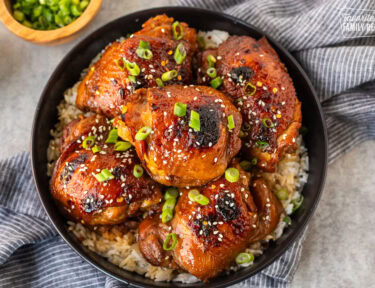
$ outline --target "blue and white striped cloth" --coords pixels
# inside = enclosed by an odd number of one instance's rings
[[[259,27],[279,41],[297,58],[309,75],[319,95],[325,113],[329,131],[329,155],[331,161],[356,144],[375,137],[375,37],[348,38],[342,33],[340,24],[344,14],[362,13],[366,11],[375,15],[375,2],[371,0],[353,0],[346,2],[342,0],[311,1],[285,0],[261,0],[256,1],[234,0],[230,1],[220,0],[179,0],[180,4],[224,11]],[[28,155],[24,153],[0,162],[0,287],[111,287],[125,287],[124,285],[93,268],[72,251],[57,234],[43,210],[34,187]],[[303,241],[302,237],[276,262],[255,276],[234,287],[287,287],[292,280],[300,257]],[[358,32],[358,36],[372,36],[371,32]]]

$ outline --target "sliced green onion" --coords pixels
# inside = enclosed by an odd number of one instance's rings
[[[293,207],[292,212],[293,213],[297,210],[299,209],[302,204],[304,200],[304,198],[302,194],[299,199],[296,199],[292,200]]]
[[[83,10],[88,6],[89,2],[90,1],[84,0],[82,1],[81,1],[79,5],[80,5],[80,9]]]
[[[171,187],[167,189],[164,196],[165,200],[168,200],[170,198],[177,198],[179,194],[179,190],[178,189],[174,187]]]
[[[244,89],[245,93],[250,96],[253,96],[255,94],[256,90],[256,86],[250,83],[247,83],[247,84]]]
[[[107,169],[105,168],[106,169],[101,169],[103,170],[99,173],[95,175],[95,178],[98,180],[96,181],[102,182],[114,179],[114,175]]]
[[[101,150],[102,149],[98,146],[96,144],[93,148],[92,146],[92,151],[94,154],[100,152]]]
[[[157,85],[159,86],[157,87],[163,88],[164,87],[164,83],[163,82],[160,78],[156,78],[156,80],[155,80]]]
[[[169,233],[164,241],[163,245],[163,249],[167,251],[173,250],[177,244],[177,235],[174,233]],[[172,243],[170,247],[169,244],[172,239]]]
[[[201,205],[208,205],[210,201],[209,200],[207,197],[201,194],[200,193],[197,189],[193,189],[189,191],[188,196],[189,200],[195,202],[196,202]]]
[[[269,143],[265,141],[258,140],[256,143],[256,145],[260,148],[265,148],[269,146]]]
[[[251,161],[252,165],[256,166],[254,165],[256,165],[258,161],[257,158],[254,157]]]
[[[123,71],[125,70],[126,66],[126,60],[124,58],[120,58],[116,60],[115,61],[116,65]]]
[[[225,179],[230,182],[233,183],[238,181],[239,179],[239,170],[235,168],[227,168],[225,172]]]
[[[97,137],[93,136],[89,136],[85,138],[82,143],[82,147],[85,149],[87,149],[93,147],[95,143],[95,138]]]
[[[152,128],[148,126],[145,126],[138,130],[138,131],[135,136],[135,139],[139,141],[145,140],[150,134],[152,132]]]
[[[77,6],[73,5],[71,7],[71,13],[72,15],[77,17],[81,15],[82,13]]]
[[[173,211],[168,209],[167,210],[163,210],[161,216],[162,223],[166,223],[173,219]]]
[[[200,117],[199,113],[193,110],[192,109],[190,116],[189,127],[193,128],[194,130],[199,132],[200,130]]]
[[[128,142],[124,141],[119,141],[115,143],[114,150],[117,151],[127,151],[131,146],[132,145]]]
[[[172,197],[172,198],[167,199],[164,204],[162,209],[165,210],[169,210],[173,211],[174,207],[175,207],[176,201],[177,199]]]
[[[214,78],[217,76],[217,72],[216,68],[212,67],[211,67],[209,68],[208,68],[206,72],[209,77]]]
[[[289,216],[285,216],[287,217],[284,217],[283,222],[284,222],[289,225],[291,224],[291,218]]]
[[[145,59],[147,60],[152,59],[153,55],[152,51],[150,49],[138,48],[136,49],[136,53],[140,58]]]
[[[281,188],[281,189],[277,191],[276,195],[279,200],[287,200],[289,198],[289,194],[287,189],[283,188]]]
[[[118,129],[114,128],[111,130],[110,131],[106,140],[105,143],[109,143],[112,144],[116,143],[117,139],[118,139],[118,135],[117,130]]]
[[[176,21],[172,24],[173,36],[175,40],[179,40],[183,38],[183,29],[181,24],[177,21]]]
[[[138,65],[134,62],[128,62],[127,60],[126,65],[126,67],[130,74],[130,75],[137,76],[140,74],[140,69]]]
[[[32,28],[32,23],[26,20],[25,19],[22,23],[23,25],[29,28]]]
[[[246,171],[249,171],[253,165],[252,164],[250,161],[244,160],[239,163],[242,169]]]
[[[274,124],[270,118],[265,118],[262,120],[263,126],[265,126],[267,128],[271,128],[275,126]]]
[[[25,16],[23,12],[18,10],[16,10],[13,12],[13,16],[17,21],[22,22],[25,18]]]
[[[209,67],[214,67],[217,61],[215,57],[212,55],[210,53],[207,57],[207,59]]]
[[[231,130],[235,128],[235,124],[234,120],[233,115],[229,115],[228,118],[228,129]]]
[[[131,83],[136,83],[136,77],[132,75],[129,75],[128,78],[129,79]]]
[[[193,189],[189,191],[188,196],[189,200],[195,202],[195,196],[196,198],[199,194],[200,196],[200,194],[199,190],[195,189]]]
[[[144,171],[142,166],[138,164],[136,164],[133,169],[133,174],[136,178],[140,178],[143,175]]]
[[[210,81],[210,84],[212,88],[216,89],[220,87],[223,81],[221,78],[222,77],[218,77],[214,78],[214,79]]]
[[[201,205],[208,205],[210,201],[209,200],[207,197],[201,194],[200,194],[196,196],[194,201]]]
[[[176,48],[174,55],[174,58],[176,62],[178,65],[182,64],[185,59],[187,55],[186,49],[182,43],[179,43]]]
[[[235,259],[236,263],[239,264],[245,264],[250,263],[254,261],[254,255],[251,253],[240,253],[240,255],[239,253]]]
[[[150,46],[149,42],[141,40],[140,40],[139,44],[139,48],[145,49],[149,49],[150,47]]]
[[[167,81],[171,80],[177,76],[178,74],[179,73],[175,70],[169,70],[171,71],[164,72],[161,77],[162,81],[166,82]]]
[[[179,116],[177,117],[182,117],[186,115],[187,108],[187,104],[181,103],[177,102],[179,103],[175,103],[174,108],[174,115]]]

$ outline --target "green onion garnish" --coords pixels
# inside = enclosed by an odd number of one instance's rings
[[[157,87],[163,88],[164,87],[164,83],[163,82],[160,78],[156,78],[156,80],[155,80],[157,85],[159,86]]]
[[[166,191],[164,196],[165,200],[168,200],[170,198],[177,198],[179,194],[179,190],[177,188],[173,187],[169,187]]]
[[[291,224],[291,218],[288,216],[287,216],[283,219],[283,223],[284,222],[289,225]]]
[[[279,200],[284,200],[288,199],[289,195],[288,190],[284,188],[281,188],[281,189],[277,191],[276,195]]]
[[[193,110],[192,109],[190,116],[189,127],[193,128],[194,130],[199,132],[200,130],[200,117],[199,113]]]
[[[293,213],[297,210],[299,209],[302,204],[304,200],[304,198],[302,194],[299,199],[296,199],[292,200],[293,207],[292,212]]]
[[[169,70],[171,71],[164,72],[161,77],[162,81],[166,82],[167,81],[171,80],[177,76],[178,74],[179,73],[175,70]]]
[[[140,178],[143,174],[144,171],[142,166],[138,164],[136,164],[133,169],[133,174],[136,178]]]
[[[258,161],[257,158],[254,157],[251,161],[252,165],[256,165]]]
[[[170,235],[169,233],[163,243],[163,249],[167,251],[173,250],[177,244],[177,235],[174,233],[170,233]],[[170,241],[172,240],[172,242],[171,246],[168,246]]]
[[[137,76],[140,74],[140,69],[138,65],[134,62],[128,62],[127,60],[126,65],[126,67],[130,74],[130,75]]]
[[[182,117],[186,115],[187,108],[187,104],[181,103],[175,103],[174,108],[174,115],[179,116],[177,117]]]
[[[125,70],[126,66],[126,60],[124,58],[120,58],[116,60],[115,61],[116,65],[123,71]]]
[[[94,146],[95,142],[95,138],[97,137],[94,136],[89,136],[85,138],[82,143],[82,147],[85,149],[88,149]]]
[[[262,120],[263,126],[265,126],[267,128],[271,128],[275,126],[274,124],[270,118],[265,118]]]
[[[166,223],[173,219],[173,211],[175,207],[177,199],[176,197],[172,197],[170,194],[163,205],[161,217],[162,223]],[[166,193],[165,198],[167,195]]]
[[[145,140],[149,135],[152,131],[152,128],[148,126],[145,126],[138,130],[138,131],[135,136],[135,139],[139,141]]]
[[[230,182],[233,183],[238,181],[239,179],[239,170],[235,168],[227,168],[225,172],[225,179]]]
[[[258,140],[256,143],[256,145],[260,148],[265,148],[269,146],[269,143],[265,141]]]
[[[223,81],[221,78],[222,77],[218,77],[214,78],[213,80],[211,80],[210,84],[212,88],[216,89],[221,86],[221,85]]]
[[[228,118],[228,129],[231,130],[235,128],[235,124],[234,120],[233,115],[229,115]]]
[[[150,46],[149,42],[141,40],[140,40],[139,44],[139,48],[144,49],[149,49],[150,47]]]
[[[206,72],[209,77],[214,78],[216,77],[217,73],[217,72],[216,68],[212,67],[208,68]]]
[[[132,75],[129,75],[128,78],[131,83],[136,83],[136,77]]]
[[[208,205],[210,201],[209,200],[207,197],[201,194],[200,193],[197,189],[193,189],[189,191],[188,196],[189,200],[195,202],[196,202],[201,205]]]
[[[235,260],[237,264],[245,264],[250,263],[254,261],[254,255],[250,253],[241,253],[239,254],[238,254]]]
[[[95,179],[96,177],[97,181],[102,182],[107,181],[113,179],[114,179],[114,175],[112,175],[112,173],[107,169],[101,169],[103,170],[99,173],[95,175]]]
[[[244,89],[245,93],[250,96],[253,96],[255,94],[256,90],[256,86],[250,83],[247,83],[247,84]]]
[[[105,142],[105,143],[109,143],[113,144],[116,143],[117,139],[118,139],[118,135],[117,130],[116,128],[113,128],[109,133],[107,138]]]
[[[148,60],[152,59],[153,55],[152,51],[150,49],[138,48],[136,49],[136,53],[140,58]]]
[[[23,12],[21,11],[17,11],[17,10],[13,12],[13,16],[17,21],[22,22],[25,18],[25,16]]]
[[[119,141],[115,143],[114,150],[117,151],[127,151],[131,146],[132,145],[128,142],[124,141]]]
[[[174,58],[176,62],[178,65],[182,64],[186,57],[187,53],[185,48],[183,44],[181,43],[179,43],[176,48],[174,55]]]
[[[173,219],[173,211],[168,209],[167,210],[163,210],[161,216],[162,223],[166,223]]]
[[[179,40],[182,39],[183,35],[183,29],[181,24],[177,21],[176,21],[172,24],[173,36],[175,40]]]
[[[94,154],[100,152],[101,150],[102,149],[98,146],[96,144],[93,148],[92,146],[92,151]]]
[[[214,67],[216,63],[217,60],[216,59],[213,55],[209,54],[207,57],[207,59],[209,67]]]

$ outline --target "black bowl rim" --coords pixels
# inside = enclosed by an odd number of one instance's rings
[[[154,8],[137,11],[120,17],[113,20],[93,31],[72,48],[59,63],[45,85],[37,105],[33,119],[31,141],[31,147],[30,154],[33,177],[37,190],[38,196],[49,219],[59,234],[72,249],[77,254],[91,265],[105,274],[118,280],[123,283],[129,284],[135,287],[146,287],[145,284],[134,280],[125,279],[106,269],[101,267],[84,254],[79,251],[75,243],[71,242],[65,235],[66,231],[62,231],[56,224],[50,215],[49,209],[51,209],[42,197],[40,186],[36,176],[38,169],[34,154],[37,153],[36,136],[36,126],[40,112],[42,108],[47,89],[55,75],[61,70],[64,62],[72,55],[88,42],[92,35],[124,17],[136,18],[146,12],[149,13],[155,12],[155,15],[162,13],[167,13],[172,10],[184,10],[188,13],[203,12],[222,17],[234,23],[239,23],[252,29],[257,31],[266,37],[275,46],[283,52],[297,69],[304,79],[310,89],[319,112],[320,120],[323,126],[324,149],[323,153],[324,159],[323,170],[315,199],[316,199],[307,215],[302,221],[299,226],[295,227],[294,232],[278,251],[269,257],[264,264],[246,274],[227,281],[225,279],[214,287],[227,287],[240,282],[258,273],[269,266],[288,250],[304,230],[313,215],[320,200],[325,183],[328,163],[328,142],[327,129],[322,108],[316,92],[309,78],[306,73],[297,61],[284,47],[262,30],[240,19],[225,13],[201,8],[177,6],[163,6]]]

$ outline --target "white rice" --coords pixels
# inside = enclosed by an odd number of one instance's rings
[[[68,221],[68,228],[81,242],[86,247],[104,257],[114,264],[126,270],[135,272],[155,281],[173,281],[185,283],[194,283],[200,280],[188,273],[179,273],[175,270],[161,267],[154,266],[148,263],[140,252],[137,240],[137,230],[131,230],[126,233],[122,233],[114,227],[112,232],[104,234],[94,230],[90,229],[79,223]],[[264,250],[264,243],[269,241],[278,239],[282,234],[287,225],[283,220],[285,216],[291,214],[293,208],[292,199],[299,199],[303,186],[307,182],[308,174],[308,155],[301,136],[297,140],[298,148],[296,152],[291,154],[286,154],[284,158],[278,163],[276,172],[272,173],[262,173],[263,176],[274,192],[276,192],[282,187],[288,190],[289,196],[288,200],[281,201],[286,213],[281,216],[280,222],[274,232],[267,236],[264,240],[253,244],[248,247],[245,252],[251,253],[256,257],[262,254]],[[56,161],[60,154],[60,146],[62,133],[65,126],[80,115],[84,113],[75,106],[75,102],[77,94],[77,89],[81,81],[79,81],[73,87],[66,90],[64,94],[64,99],[58,106],[58,122],[50,133],[52,137],[47,151],[48,163],[48,175],[51,175]],[[215,48],[229,37],[228,33],[224,31],[213,30],[208,32],[199,31],[198,36],[203,37],[206,49]],[[241,266],[234,264],[230,270],[236,271],[242,267],[252,265],[253,263]],[[99,59],[103,51],[101,51],[93,60],[90,65],[94,64]],[[86,75],[88,68],[81,73],[81,80]],[[92,113],[86,113],[87,116]]]

